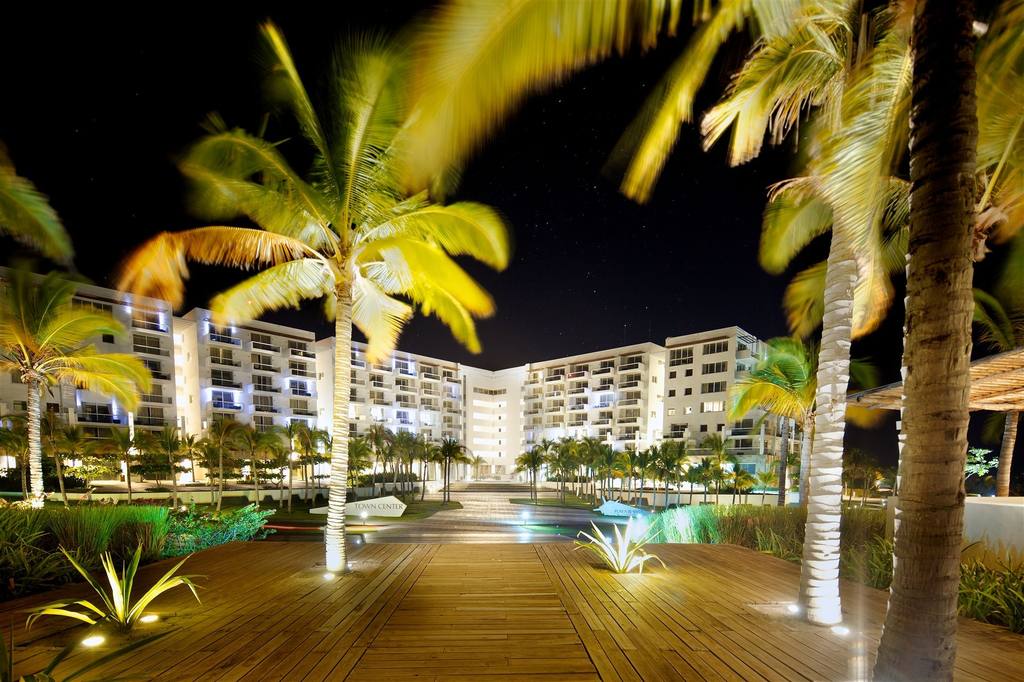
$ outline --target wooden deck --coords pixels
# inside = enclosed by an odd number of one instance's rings
[[[186,564],[189,573],[204,574],[201,606],[183,589],[165,596],[153,609],[164,618],[158,624],[138,626],[141,633],[177,627],[171,635],[95,672],[89,679],[120,677],[168,680],[397,680],[409,678],[443,680],[827,680],[857,679],[869,670],[884,611],[884,592],[845,584],[850,634],[845,637],[787,616],[785,606],[796,592],[798,566],[735,546],[661,545],[654,550],[669,567],[656,566],[642,576],[616,576],[593,565],[590,557],[566,544],[528,545],[365,545],[354,556],[354,573],[325,580],[318,543],[262,543],[232,544],[198,554]],[[962,619],[957,673],[964,680],[1024,680],[1024,638],[998,628]],[[26,632],[19,609],[54,598],[54,593],[3,605],[5,625],[14,617],[17,674],[41,669],[64,643],[84,632],[66,619],[51,618]],[[57,671],[68,672],[103,652],[91,651],[75,655]],[[140,585],[148,585],[159,565],[147,568]],[[85,595],[78,586],[61,591]]]

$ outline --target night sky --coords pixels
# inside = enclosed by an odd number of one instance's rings
[[[558,89],[531,99],[468,166],[455,198],[492,204],[509,220],[516,244],[512,265],[501,274],[468,262],[467,267],[497,300],[498,315],[478,324],[484,351],[477,357],[464,352],[437,320],[416,318],[399,341],[401,349],[492,369],[626,344],[735,324],[764,339],[787,333],[779,302],[787,279],[764,274],[755,260],[767,185],[786,178],[793,141],[766,150],[760,159],[740,168],[727,168],[722,145],[703,153],[695,126],[685,127],[650,204],[640,206],[619,195],[615,179],[602,173],[609,153],[650,90],[683,46],[685,37],[663,41],[655,52],[612,60],[582,73]],[[95,283],[110,286],[119,260],[157,231],[200,226],[185,210],[183,181],[174,164],[177,156],[202,133],[200,125],[208,112],[220,112],[230,125],[255,130],[267,109],[261,97],[261,71],[255,59],[258,23],[269,16],[281,26],[311,91],[337,38],[353,32],[396,32],[433,3],[336,3],[333,16],[323,5],[294,2],[285,6],[251,2],[227,12],[121,15],[116,22],[95,12],[61,13],[59,25],[46,9],[8,25],[0,49],[3,103],[0,107],[0,135],[19,171],[49,195],[75,241],[77,269]],[[873,358],[889,382],[898,376],[902,305],[897,305],[879,333],[855,346],[854,355]],[[243,277],[239,272],[194,267],[186,308],[207,303],[212,294]],[[705,106],[721,91],[749,44],[739,36],[715,64],[705,90]],[[266,319],[314,329],[319,337],[331,335],[316,303]],[[852,430],[850,438],[892,458],[896,451],[891,422],[871,435]],[[268,137],[279,140],[294,133],[286,121],[271,120]],[[799,264],[804,266],[824,257],[828,243],[821,242]],[[298,139],[284,145],[285,154],[302,149]],[[0,248],[13,255],[17,247],[4,240]]]

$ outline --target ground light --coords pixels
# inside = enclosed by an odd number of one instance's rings
[[[368,512],[364,510],[359,513],[359,517],[362,519],[367,519],[368,517]]]
[[[850,632],[849,628],[845,626],[841,625],[835,625],[830,628],[833,633],[840,636],[847,636]]]
[[[333,573],[329,572],[325,572],[323,575],[324,580],[331,581],[335,576]]]
[[[159,620],[159,616],[155,614],[145,614],[138,620],[142,623],[151,623],[155,622]]]
[[[789,613],[794,614],[798,614],[800,611],[800,607],[796,604],[789,604],[786,608]]]
[[[524,511],[520,512],[520,519],[525,522],[529,520],[530,518],[530,512],[528,511]]]
[[[82,640],[81,644],[86,647],[95,647],[101,645],[105,640],[104,636],[98,635],[93,635]]]

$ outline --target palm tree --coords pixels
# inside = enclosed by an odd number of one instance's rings
[[[750,490],[757,484],[758,479],[747,470],[737,467],[733,472],[733,481],[734,490],[743,494],[747,502]]]
[[[179,501],[177,475],[180,470],[180,463],[183,453],[183,440],[179,437],[177,428],[165,425],[160,431],[150,436],[149,441],[149,447],[157,451],[166,460],[169,472],[172,492],[172,506],[177,508]],[[194,441],[189,447],[195,449]]]
[[[16,174],[14,166],[6,151],[4,145],[0,142],[0,232],[32,247],[43,255],[57,263],[70,264],[73,254],[72,244],[58,216],[44,195],[28,180]]]
[[[353,498],[358,500],[358,495],[356,494],[358,477],[362,471],[372,466],[373,452],[372,448],[366,438],[360,437],[352,437],[349,446],[349,485],[353,490]]]
[[[380,462],[382,468],[381,477],[381,496],[384,491],[383,479],[386,472],[386,458],[390,444],[394,441],[395,434],[388,429],[382,422],[376,422],[369,427],[367,433],[367,438],[372,448],[375,460]],[[375,481],[372,487],[376,487]]]
[[[473,318],[493,314],[494,306],[490,297],[450,256],[467,255],[502,270],[509,260],[509,241],[502,219],[488,206],[466,202],[446,206],[433,203],[427,193],[408,195],[399,179],[396,140],[404,122],[407,87],[402,57],[394,47],[371,40],[356,41],[335,59],[330,91],[323,99],[330,108],[318,110],[306,91],[281,33],[271,24],[265,24],[262,33],[270,52],[274,90],[296,117],[301,133],[311,147],[313,160],[309,182],[291,168],[276,146],[239,130],[229,130],[215,122],[212,133],[192,148],[181,167],[198,188],[198,210],[214,220],[244,215],[262,229],[211,227],[157,236],[128,260],[119,288],[153,295],[181,304],[185,258],[226,265],[266,269],[213,299],[211,306],[218,320],[251,320],[269,310],[297,306],[302,300],[326,298],[326,309],[335,322],[334,434],[326,536],[327,570],[338,571],[346,567],[344,541],[345,490],[347,482],[348,415],[352,324],[366,334],[370,361],[389,355],[403,326],[416,308],[437,316],[470,351],[480,352]]]
[[[43,414],[41,424],[41,437],[45,444],[45,449],[49,451],[54,460],[57,479],[64,506],[69,507],[65,485],[63,469],[63,457],[57,447],[57,443],[65,426],[58,414],[49,411]]]
[[[570,476],[574,476],[578,466],[577,451],[579,447],[578,441],[570,438],[564,438],[552,447],[546,458],[549,467],[558,474],[560,482],[559,489],[560,502],[564,505],[566,497],[566,479]]]
[[[453,438],[442,438],[439,448],[438,455],[443,464],[444,489],[443,502],[446,503],[450,501],[450,476],[452,464],[467,461],[468,458],[463,445]]]
[[[118,472],[122,466],[124,467],[128,498],[128,502],[131,503],[133,494],[131,477],[137,454],[140,449],[140,440],[135,436],[126,428],[111,428],[108,436],[103,445],[103,449],[114,458],[118,466]],[[73,452],[74,446],[70,444],[78,440],[78,436],[68,439],[69,445],[66,450],[72,459],[78,459]]]
[[[276,431],[260,431],[250,425],[244,425],[238,431],[235,439],[242,453],[249,462],[254,485],[255,504],[259,508],[260,500],[259,476],[264,464],[264,459],[281,441],[281,435]]]
[[[268,443],[266,449],[267,460],[266,465],[273,474],[268,475],[268,479],[277,481],[278,493],[278,509],[282,509],[284,505],[284,489],[286,472],[290,472],[291,464],[291,449],[290,444],[286,443],[283,434],[278,430],[279,437]]]
[[[904,357],[903,366],[911,368],[904,381],[902,477],[894,545],[894,568],[887,613],[874,670],[875,679],[953,679],[964,506],[964,477],[969,417],[970,366],[975,185],[963,179],[975,177],[978,122],[976,114],[973,21],[973,3],[968,0],[923,3],[917,7],[914,25],[914,99],[910,166],[912,182]]]
[[[623,457],[622,453],[615,451],[610,444],[600,442],[595,439],[590,452],[591,459],[589,463],[601,481],[602,499],[611,499],[609,491],[614,492],[613,480],[616,470],[622,463]]]
[[[99,353],[89,340],[104,334],[123,335],[124,329],[111,315],[97,311],[77,308],[72,303],[75,286],[53,274],[40,279],[21,269],[12,270],[0,299],[0,370],[17,374],[27,389],[27,423],[32,494],[37,498],[43,497],[40,392],[43,386],[67,383],[113,397],[127,410],[134,410],[138,402],[138,392],[150,390],[151,375],[144,364],[131,354]]]
[[[1011,252],[1008,265],[994,295],[974,288],[974,306],[973,321],[980,331],[978,340],[1002,353],[1024,346],[1024,292],[1020,288],[1019,273],[1012,272],[1019,268],[1014,259],[1024,256],[1024,237],[1018,237]],[[1009,495],[1010,476],[1020,414],[1015,411],[1007,411],[1003,417],[1003,427],[996,481],[996,497],[1005,497]]]
[[[777,476],[779,481],[787,481],[788,445],[788,424],[790,420],[801,425],[804,436],[801,458],[801,480],[807,475],[807,461],[809,457],[809,436],[813,429],[813,417],[816,383],[816,360],[814,351],[797,338],[781,337],[766,342],[764,354],[749,373],[735,382],[732,389],[729,413],[730,419],[740,419],[755,408],[781,418],[783,424]],[[786,492],[784,485],[779,488],[778,506],[785,506]]]
[[[188,467],[182,466],[182,471],[192,471],[194,474],[194,463],[196,459],[202,455],[200,444],[201,440],[196,434],[183,434],[180,438],[180,456],[182,461],[188,460]]]
[[[715,467],[711,460],[704,456],[697,465],[691,469],[695,472],[696,477],[703,487],[704,504],[707,504],[707,494],[710,483],[714,481],[717,475]]]
[[[516,468],[517,472],[527,471],[531,488],[531,498],[536,504],[537,498],[537,475],[542,466],[548,461],[548,456],[545,450],[542,446],[538,445],[525,452],[521,453],[515,460]],[[553,451],[557,452],[557,448]]]
[[[669,442],[663,442],[660,447],[652,445],[652,450],[656,448],[656,452],[652,453],[654,457],[653,469],[656,476],[661,479],[664,485],[664,500],[663,509],[668,509],[670,484],[677,475],[682,465],[686,461],[684,450]]]
[[[718,503],[722,478],[729,455],[726,445],[726,442],[720,433],[713,433],[706,436],[701,443],[701,448],[708,451],[714,477],[716,493],[716,504]]]
[[[245,428],[241,423],[229,418],[214,420],[210,426],[204,439],[204,452],[209,469],[215,457],[217,468],[217,476],[218,482],[216,511],[221,512],[225,474],[224,467],[225,455],[231,457],[238,435]]]
[[[441,449],[437,443],[429,442],[424,444],[423,455],[423,484],[421,487],[421,501],[425,500],[425,495],[427,475],[430,469],[429,464],[438,464],[442,462]]]
[[[778,474],[776,471],[770,470],[759,471],[756,476],[757,484],[762,488],[762,499],[761,504],[763,507],[765,500],[766,488],[778,485]]]
[[[301,455],[300,462],[302,464],[305,483],[304,497],[307,504],[312,505],[315,465],[323,459],[320,450],[320,446],[325,444],[330,435],[326,430],[311,428],[303,423],[295,432],[295,442]],[[310,472],[307,476],[305,472],[308,464]],[[348,483],[346,470],[345,488]]]

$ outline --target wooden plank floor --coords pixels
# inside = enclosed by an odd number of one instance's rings
[[[846,680],[862,678],[870,669],[885,607],[884,592],[844,583],[849,635],[841,636],[790,617],[785,608],[795,594],[799,570],[795,565],[735,546],[661,545],[654,550],[666,563],[640,575],[618,576],[594,566],[590,557],[567,544],[515,545],[366,545],[354,554],[355,571],[325,580],[318,543],[234,543],[198,554],[186,564],[189,573],[204,574],[201,606],[183,590],[165,596],[153,607],[163,618],[158,624],[139,626],[139,634],[173,628],[171,635],[95,671],[88,679],[233,680],[598,680]],[[1002,629],[961,619],[957,678],[967,680],[1024,680],[1024,638]],[[56,598],[54,593],[3,604],[3,624],[14,623],[16,674],[40,670],[65,643],[82,636],[83,629],[64,619],[46,619],[26,632],[23,609]],[[58,669],[58,678],[101,654],[102,650],[77,653]],[[161,566],[150,566],[138,584],[147,585]],[[69,586],[58,593],[85,595],[80,586]]]

